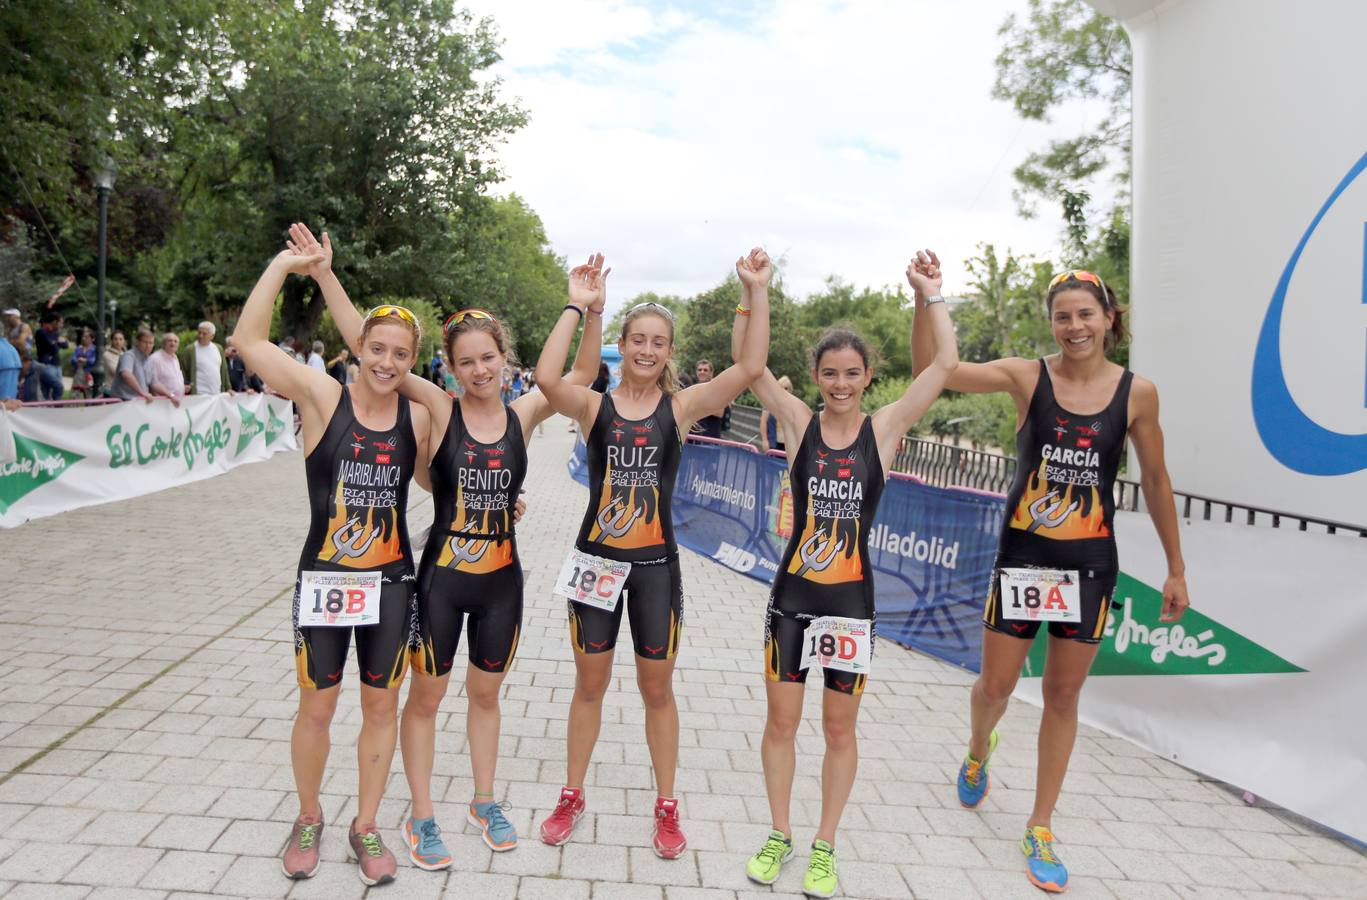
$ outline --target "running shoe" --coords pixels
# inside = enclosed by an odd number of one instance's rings
[[[319,847],[324,823],[320,817],[317,821],[306,821],[306,817],[300,816],[294,823],[290,837],[282,856],[282,869],[287,877],[298,880],[309,878],[316,874],[320,863]]]
[[[779,876],[783,865],[793,857],[795,851],[791,839],[778,830],[772,830],[759,852],[750,858],[747,864],[747,877],[754,882],[767,885],[773,884]]]
[[[397,870],[397,863],[395,857],[385,846],[377,828],[360,834],[349,829],[349,840],[352,852],[358,859],[358,875],[361,881],[369,886],[389,883],[394,880]]]
[[[421,819],[411,818],[404,822],[403,833],[408,845],[410,859],[416,867],[429,871],[436,871],[448,868],[452,865],[452,857],[441,836],[441,832],[433,816]]]
[[[807,870],[804,878],[803,893],[808,897],[827,898],[832,897],[836,893],[838,881],[837,877],[834,848],[828,842],[818,839],[813,842]]]
[[[489,801],[482,803],[472,803],[469,809],[467,821],[481,830],[483,840],[490,849],[496,852],[502,852],[514,849],[518,843],[518,836],[515,828],[505,816],[503,811],[511,806],[508,802]]]
[[[1027,875],[1032,884],[1045,891],[1061,893],[1067,889],[1068,875],[1065,867],[1054,853],[1052,846],[1054,837],[1049,829],[1043,826],[1034,826],[1027,828],[1020,844],[1021,851],[1027,858]]]
[[[556,807],[540,826],[541,839],[547,844],[554,846],[562,845],[570,839],[577,824],[584,813],[586,805],[582,790],[565,787],[562,791]]]
[[[987,769],[988,763],[998,744],[998,734],[995,729],[990,733],[988,753],[982,761],[975,760],[970,753],[966,756],[958,775],[957,790],[960,803],[967,808],[977,808],[988,793],[990,781]]]
[[[680,825],[677,799],[658,797],[655,807],[655,823],[653,841],[653,848],[656,855],[664,859],[675,859],[684,852],[687,842]]]

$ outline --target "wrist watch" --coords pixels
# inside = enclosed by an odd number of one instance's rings
[[[941,295],[937,294],[925,298],[924,301],[926,305],[945,302],[945,298]]]

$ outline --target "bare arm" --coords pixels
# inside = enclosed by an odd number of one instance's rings
[[[784,390],[767,366],[762,373],[749,387],[764,406],[763,415],[770,415],[777,419],[785,444],[790,464],[813,413],[802,399]],[[737,314],[733,327],[732,344],[733,360],[739,355],[748,326],[749,317]],[[744,286],[742,305],[749,307],[751,302],[750,287]],[[761,438],[768,442],[761,418]]]
[[[765,371],[769,340],[769,319],[768,286],[772,273],[772,265],[763,250],[755,247],[748,256],[737,260],[737,270],[743,284],[748,288],[749,317],[737,315],[737,319],[749,318],[735,363],[708,382],[696,384],[678,393],[674,399],[676,416],[681,433],[685,433],[697,419],[709,414],[718,415]]]
[[[586,310],[578,349],[572,370],[561,379],[572,386],[587,387],[596,378],[601,358],[602,328],[602,316],[606,289],[604,284],[603,299]],[[524,434],[524,443],[530,439],[534,427],[546,419],[555,411],[542,390],[533,390],[511,403],[521,420]]]
[[[568,291],[569,308],[564,309],[544,345],[535,370],[536,382],[552,409],[577,421],[584,427],[597,412],[602,397],[584,385],[577,384],[562,376],[573,335],[589,307],[599,305],[605,290],[605,280],[609,270],[602,270],[603,256],[595,253],[587,263],[570,270]]]
[[[1181,618],[1189,604],[1175,503],[1164,457],[1164,440],[1158,417],[1158,396],[1155,385],[1146,379],[1135,377],[1132,384],[1130,405],[1134,413],[1128,432],[1133,442],[1141,466],[1141,487],[1149,513],[1166,556],[1168,572],[1163,589],[1163,601],[1160,622],[1175,622]]]

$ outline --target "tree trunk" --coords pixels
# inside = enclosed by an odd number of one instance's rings
[[[279,320],[280,330],[277,340],[292,337],[303,342],[307,346],[311,344],[318,322],[325,307],[325,302],[320,291],[312,281],[306,281],[302,278],[292,278],[286,282],[283,291],[283,301]]]

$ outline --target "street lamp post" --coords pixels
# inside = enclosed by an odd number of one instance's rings
[[[95,180],[98,196],[98,229],[97,300],[96,356],[93,371],[93,394],[97,396],[102,392],[105,377],[103,352],[104,347],[106,295],[107,227],[108,198],[114,183],[114,168],[111,161],[106,160],[101,162],[95,174]]]

